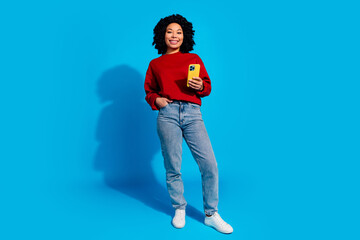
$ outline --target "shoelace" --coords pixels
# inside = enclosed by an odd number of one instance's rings
[[[178,211],[177,214],[178,217],[184,218],[185,216],[185,212],[181,211]]]

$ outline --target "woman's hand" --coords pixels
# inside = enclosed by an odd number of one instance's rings
[[[161,108],[165,107],[167,104],[173,102],[173,101],[166,98],[161,97],[157,97],[159,98],[156,98],[155,102],[158,107]]]
[[[193,77],[193,78],[189,80],[189,86],[194,89],[200,91],[204,90],[203,89],[203,80],[199,77]]]

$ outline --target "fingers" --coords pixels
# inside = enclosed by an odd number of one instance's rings
[[[201,78],[197,77],[193,77],[193,79],[190,79],[189,82],[189,86],[194,89],[199,90],[203,87],[202,86],[203,82]]]
[[[191,88],[198,89],[200,88],[200,85],[189,81],[189,85]]]
[[[163,98],[162,106],[160,107],[164,107],[169,104],[170,100],[166,98]]]
[[[156,104],[157,104],[159,108],[163,108],[164,107],[169,103],[173,102],[174,101],[164,97],[158,97],[160,98],[156,98]]]

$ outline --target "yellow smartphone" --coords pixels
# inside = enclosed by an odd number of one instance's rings
[[[190,64],[189,67],[188,72],[187,87],[189,87],[189,80],[193,78],[194,77],[199,77],[200,69],[200,64]]]

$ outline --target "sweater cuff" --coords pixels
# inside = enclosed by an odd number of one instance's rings
[[[155,101],[156,103],[156,98],[161,97],[161,96],[157,94],[153,94],[151,97],[151,106],[152,110],[159,110],[159,109],[156,104]]]
[[[200,90],[196,91],[196,94],[200,97],[206,96],[207,88],[207,86],[205,82],[203,84],[203,89],[201,92]]]

